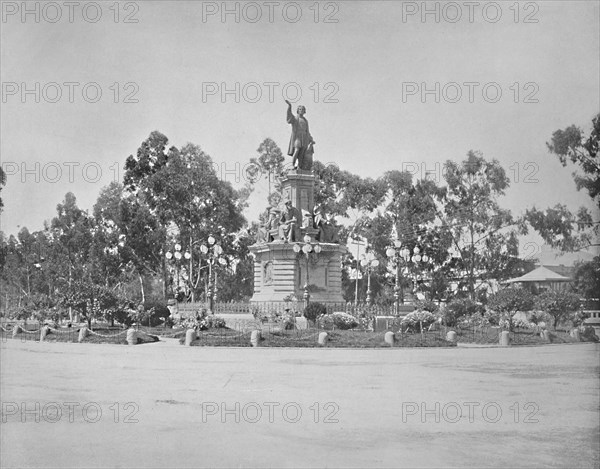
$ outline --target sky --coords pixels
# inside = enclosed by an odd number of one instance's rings
[[[284,99],[305,105],[318,160],[373,179],[390,170],[409,170],[419,178],[427,173],[441,181],[445,160],[462,161],[471,148],[501,162],[512,184],[500,203],[518,216],[530,207],[547,208],[561,202],[573,210],[582,205],[595,209],[587,193],[577,191],[572,176],[575,166],[562,167],[557,158],[549,154],[545,145],[554,131],[575,124],[589,131],[592,117],[600,111],[600,9],[598,1],[480,2],[403,2],[399,1],[261,2],[110,1],[80,3],[74,7],[58,2],[2,2],[0,74],[2,83],[0,157],[9,181],[1,192],[5,207],[0,219],[2,231],[14,235],[22,226],[37,231],[56,214],[56,207],[71,190],[82,208],[91,209],[102,187],[122,178],[124,161],[153,130],[159,130],[177,147],[189,142],[200,145],[222,169],[221,176],[241,188],[244,168],[264,138],[270,137],[286,152],[290,134]],[[576,258],[589,258],[590,252],[557,258],[533,235],[522,242],[521,255],[541,255],[547,264],[570,263]],[[266,205],[267,182],[258,184],[246,215],[252,221]]]

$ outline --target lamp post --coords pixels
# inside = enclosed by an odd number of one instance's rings
[[[366,301],[367,305],[371,305],[371,286],[370,282],[371,272],[373,268],[379,267],[379,260],[376,259],[374,253],[368,251],[363,257],[360,262],[361,265],[367,269],[368,282],[367,285],[367,292]]]
[[[303,239],[304,243],[295,243],[293,247],[294,252],[298,254],[302,251],[306,257],[306,282],[304,286],[304,291],[303,298],[306,307],[309,303],[310,299],[310,294],[308,289],[309,283],[309,256],[311,252],[313,252],[318,255],[321,252],[322,248],[318,243],[311,243],[312,239],[309,235],[305,235]]]
[[[401,260],[407,261],[410,256],[410,251],[406,248],[402,248],[402,243],[397,239],[395,239],[390,247],[387,248],[386,255],[393,261],[395,268],[394,304],[394,312],[396,316],[399,314],[399,304],[403,304],[404,298],[403,289],[401,285],[400,272],[400,266]]]
[[[408,269],[410,265],[417,266],[422,262],[423,263],[433,262],[426,254],[420,255],[421,251],[419,247],[414,247],[411,257],[411,251],[406,247],[403,248],[401,241],[395,239],[390,247],[386,251],[386,255],[394,262],[396,275],[395,280],[394,296],[395,300],[395,314],[398,315],[398,305],[404,303],[404,293],[401,285],[400,270],[400,265],[403,260]],[[415,272],[415,276],[413,280],[413,287],[412,291],[416,293],[416,285],[417,281]]]
[[[425,264],[433,261],[425,254],[421,255],[419,247],[414,247],[412,256],[410,259],[413,266],[420,265],[421,261],[424,265]],[[413,292],[416,296],[417,276],[416,270],[414,274],[413,288]]]
[[[216,271],[215,274],[214,284],[213,285],[212,275],[213,265],[217,262],[221,265],[226,265],[227,263],[226,259],[220,255],[224,252],[221,246],[216,243],[216,239],[211,235],[207,239],[208,246],[203,244],[199,247],[202,253],[208,256],[209,273],[208,284],[208,290],[207,294],[209,302],[209,309],[212,315],[214,311],[214,304],[217,298]]]
[[[182,247],[179,243],[175,243],[173,251],[167,251],[165,254],[166,259],[170,261],[175,259],[176,277],[176,287],[173,288],[173,294],[177,300],[177,293],[179,286],[179,276],[180,262],[183,256],[187,259],[191,258],[191,255],[187,251],[182,255]]]

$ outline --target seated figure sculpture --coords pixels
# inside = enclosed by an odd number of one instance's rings
[[[323,206],[319,205],[314,208],[314,221],[315,227],[320,231],[317,235],[317,241],[324,243],[339,243],[339,239],[336,227],[333,222],[333,215],[326,213]]]
[[[299,212],[296,208],[292,206],[292,202],[289,200],[285,202],[285,208],[282,213],[280,220],[278,234],[279,240],[285,242],[292,242],[297,240],[296,235],[297,221],[299,217]]]
[[[263,221],[257,232],[256,238],[256,242],[260,244],[263,243],[268,243],[273,241],[272,231],[278,228],[277,212],[275,208],[267,208],[266,212],[261,215],[261,221]]]

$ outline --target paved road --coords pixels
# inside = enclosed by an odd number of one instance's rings
[[[1,394],[3,417],[0,434],[2,467],[474,467],[599,467],[599,346],[594,344],[490,349],[266,349],[187,348],[164,344],[134,346],[22,342],[11,339],[1,344]]]

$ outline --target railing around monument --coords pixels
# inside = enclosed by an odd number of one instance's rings
[[[291,301],[289,302],[279,301],[273,302],[246,302],[214,303],[214,315],[245,315],[249,314],[254,315],[258,313],[277,313],[282,314],[288,310],[294,312],[302,313],[304,309],[304,303],[301,301]],[[327,313],[340,312],[345,312],[357,317],[365,315],[390,317],[395,316],[395,310],[394,305],[373,305],[332,302],[321,302],[327,308]],[[209,307],[208,302],[197,302],[195,303],[179,303],[178,308],[179,314],[183,317],[190,317],[194,316],[203,309],[208,311]],[[414,310],[414,306],[410,305],[400,305],[398,309],[399,316],[402,316]]]

